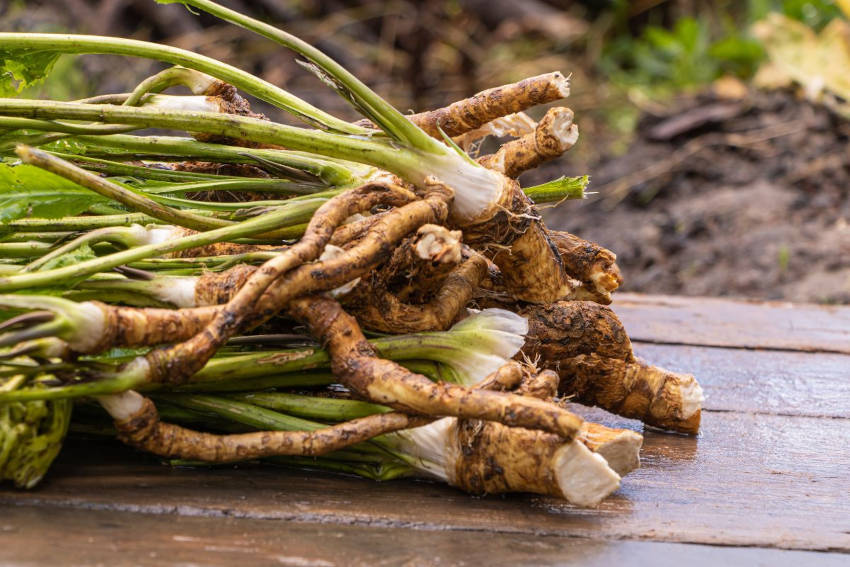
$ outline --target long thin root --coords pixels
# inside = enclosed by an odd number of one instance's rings
[[[324,341],[332,359],[331,368],[339,381],[370,401],[384,404],[402,411],[432,416],[452,416],[496,421],[509,425],[544,430],[568,440],[573,438],[583,421],[579,417],[552,404],[529,398],[497,392],[478,391],[446,383],[434,383],[425,377],[411,372],[393,362],[378,358],[374,349],[366,340],[353,317],[344,312],[337,302],[328,298],[304,297],[290,303],[290,314],[307,323],[312,333]]]

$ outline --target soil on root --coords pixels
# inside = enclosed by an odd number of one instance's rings
[[[547,222],[552,228],[569,230],[615,251],[626,282],[622,290],[689,295],[732,296],[850,304],[850,122],[823,107],[805,102],[788,92],[752,93],[744,100],[725,100],[706,94],[685,100],[664,116],[643,116],[636,139],[626,154],[591,165],[592,181],[590,190],[599,192],[583,202],[548,211]]]

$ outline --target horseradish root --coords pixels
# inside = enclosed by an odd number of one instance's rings
[[[221,463],[261,459],[379,478],[434,476],[471,493],[531,492],[593,507],[618,487],[622,476],[639,466],[640,434],[586,422],[567,409],[567,401],[596,405],[652,426],[690,433],[698,431],[702,394],[694,379],[636,360],[627,333],[608,304],[622,280],[612,252],[576,236],[546,228],[535,204],[583,198],[589,176],[563,177],[523,189],[519,175],[570,150],[579,133],[572,110],[555,106],[536,124],[524,111],[568,96],[569,81],[557,71],[489,90],[434,111],[406,117],[325,54],[288,33],[207,0],[179,0],[189,7],[250,30],[297,53],[305,67],[342,95],[366,121],[344,122],[249,73],[186,50],[121,38],[46,34],[0,34],[0,50],[26,67],[32,53],[136,55],[176,65],[143,80],[129,93],[113,93],[73,102],[0,98],[1,153],[16,151],[24,163],[0,162],[0,191],[36,188],[23,199],[7,199],[0,225],[0,477],[29,488],[40,480],[61,445],[67,429],[107,432],[111,416],[121,441],[162,457]],[[513,138],[477,162],[465,150],[487,135]],[[248,95],[274,106],[268,118],[251,111]],[[283,111],[311,127],[296,127],[277,116]],[[25,69],[29,83],[49,68]],[[167,92],[172,87],[189,87],[192,96]],[[171,130],[168,136],[146,134],[153,129]],[[87,402],[97,399],[108,416]]]

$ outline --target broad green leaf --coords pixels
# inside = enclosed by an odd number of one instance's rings
[[[45,79],[52,69],[60,54],[54,51],[47,50],[6,49],[8,50],[0,50],[0,96],[7,97],[15,95],[25,88],[39,83]]]
[[[106,199],[70,181],[34,166],[0,163],[0,224],[4,224],[16,219],[29,216],[45,218],[58,218],[79,214],[95,203],[106,202]]]

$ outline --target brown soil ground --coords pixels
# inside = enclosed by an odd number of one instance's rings
[[[599,191],[582,203],[567,203],[546,214],[550,226],[571,231],[616,251],[625,279],[624,290],[689,295],[732,296],[850,304],[850,122],[785,92],[750,94],[745,100],[722,100],[707,94],[680,103],[663,116],[644,116],[636,139],[626,154],[590,166],[591,190]],[[549,177],[554,173],[563,163],[550,166]]]

